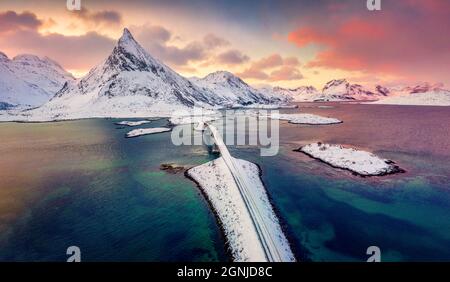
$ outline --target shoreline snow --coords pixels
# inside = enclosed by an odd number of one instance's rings
[[[286,120],[293,124],[319,125],[325,125],[338,124],[343,123],[342,121],[334,118],[324,117],[318,115],[302,113],[303,114],[271,114],[269,117],[273,119]]]
[[[140,121],[124,121],[114,123],[117,125],[122,125],[132,127],[150,123],[152,121],[147,120],[144,120]]]
[[[234,261],[250,261],[254,262],[267,261],[262,244],[259,238],[251,217],[249,212],[228,168],[223,158],[219,158],[186,171],[186,176],[196,182],[208,200],[222,225],[229,248]],[[254,191],[258,196],[257,201],[266,223],[277,242],[282,248],[285,261],[295,261],[295,258],[290,248],[289,243],[282,230],[279,222],[272,207],[260,177],[260,170],[258,166],[250,162],[239,159],[235,159],[236,163],[242,168],[252,181]]]
[[[247,105],[243,106],[241,105],[237,105],[230,108],[235,109],[264,109],[268,110],[285,109],[294,109],[298,108],[298,105],[291,105],[287,104],[283,105],[284,104],[253,104],[251,105]]]
[[[176,125],[195,124],[204,123],[213,121],[219,119],[219,117],[217,116],[212,116],[204,115],[194,116],[188,115],[190,116],[174,116],[169,119],[169,121],[172,125]]]
[[[126,134],[126,138],[131,138],[140,136],[145,135],[154,134],[158,133],[167,132],[171,130],[170,128],[160,127],[156,127],[158,128],[152,128],[136,129],[132,130]]]
[[[312,158],[327,164],[333,167],[350,171],[355,175],[358,175],[363,177],[374,176],[381,176],[398,173],[406,172],[396,165],[393,161],[381,158],[369,152],[355,149],[353,148],[346,148],[341,145],[326,144],[318,142],[316,143],[309,144],[293,151],[301,152]]]
[[[385,98],[375,102],[369,103],[370,104],[394,105],[417,106],[450,106],[450,91],[431,91],[429,92],[412,94],[395,96]]]

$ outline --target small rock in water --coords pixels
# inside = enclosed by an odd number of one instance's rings
[[[160,169],[166,171],[170,173],[175,174],[182,172],[183,172],[187,169],[183,166],[172,163],[167,163],[169,164],[161,164]]]

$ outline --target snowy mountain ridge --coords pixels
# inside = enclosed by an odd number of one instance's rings
[[[302,102],[325,101],[340,101],[363,100],[377,100],[382,97],[387,95],[388,90],[381,86],[377,86],[373,91],[369,90],[358,84],[351,84],[345,79],[341,79],[337,80],[332,80],[325,84],[325,85],[321,91],[312,86],[303,86],[291,89],[288,89],[280,87],[275,87],[270,90],[276,94],[287,98],[293,102]],[[265,91],[269,91],[266,88]]]
[[[203,78],[191,78],[193,83],[212,92],[219,97],[223,101],[221,106],[245,106],[253,104],[285,103],[285,102],[289,101],[281,96],[273,95],[274,93],[267,92],[255,89],[242,80],[242,79],[227,71],[217,71],[207,75]]]
[[[392,96],[402,96],[432,93],[432,103],[436,103],[443,94],[450,93],[440,84],[433,85],[425,83],[410,87],[388,88],[377,84],[372,91],[359,84],[351,84],[345,79],[330,80],[320,91],[310,85],[289,89],[279,87],[256,89],[246,83],[238,77],[227,71],[218,71],[201,78],[185,78],[149,54],[133,37],[129,30],[125,28],[121,37],[109,56],[100,64],[93,68],[83,78],[76,80],[57,63],[46,57],[42,58],[31,55],[19,55],[11,60],[5,54],[0,52],[0,111],[20,104],[31,106],[39,105],[48,100],[45,104],[35,109],[9,114],[14,116],[6,119],[23,120],[54,120],[99,117],[134,117],[169,116],[176,110],[189,110],[195,105],[210,109],[247,106],[266,107],[294,102],[323,101],[369,101],[384,100]]]
[[[359,84],[351,84],[345,79],[340,79],[336,80],[332,80],[325,84],[321,92],[312,86],[303,86],[296,88],[290,89],[278,87],[268,88],[263,88],[262,91],[271,92],[276,95],[285,97],[288,100],[292,102],[308,102],[331,101],[383,101],[391,97],[400,96],[404,97],[404,99],[408,99],[408,97],[418,99],[413,95],[422,94],[428,94],[429,97],[433,96],[435,98],[429,98],[436,103],[440,97],[446,101],[445,95],[450,91],[445,89],[444,89],[442,84],[419,83],[418,85],[410,86],[385,87],[377,84],[373,89],[369,89]]]
[[[295,88],[284,88],[276,86],[272,88],[264,88],[260,90],[264,92],[268,93],[272,92],[274,96],[281,97],[286,100],[292,102],[302,102],[313,101],[319,98],[321,94],[315,87],[311,86],[302,86]]]
[[[67,84],[47,103],[41,107],[27,113],[29,119],[47,120],[98,117],[132,117],[155,116],[169,116],[174,110],[185,109],[197,105],[207,107],[221,102],[212,93],[205,89],[201,89],[153,57],[142,47],[137,43],[128,29],[124,29],[123,34],[110,54],[102,63],[95,67],[85,76],[72,85]]]
[[[444,89],[442,84],[438,84],[422,83],[415,86],[399,87],[391,90],[391,95],[373,103],[378,104],[405,105],[428,106],[450,106],[450,90]]]
[[[202,79],[194,79],[190,80],[180,75],[164,64],[150,55],[133,37],[128,29],[124,29],[123,34],[110,54],[102,63],[95,67],[85,76],[73,84],[68,83],[47,103],[36,109],[22,113],[23,118],[30,120],[53,120],[95,117],[133,117],[156,116],[170,116],[176,110],[185,109],[190,110],[194,105],[211,109],[219,108],[231,105],[267,104],[281,101],[281,99],[268,97],[251,87],[239,78],[228,72],[217,72],[209,75]]]
[[[19,106],[24,107],[29,107],[38,106],[49,100],[55,93],[61,89],[66,82],[71,83],[75,80],[73,76],[62,68],[59,64],[47,57],[40,58],[34,55],[23,54],[10,59],[4,53],[0,52],[0,103],[7,104],[11,107]]]

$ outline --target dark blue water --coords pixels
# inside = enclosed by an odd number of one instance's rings
[[[8,209],[15,211],[13,216],[0,217],[2,232],[0,236],[0,260],[65,261],[67,247],[74,245],[80,247],[83,261],[221,261],[229,259],[225,254],[225,244],[212,213],[196,186],[182,174],[173,174],[160,170],[160,164],[173,162],[193,166],[212,159],[203,148],[173,146],[170,141],[170,132],[137,138],[127,139],[123,136],[130,128],[119,129],[113,124],[114,120],[86,120],[60,123],[40,124],[1,124],[2,132],[10,132],[10,142],[3,143],[2,154],[10,154],[0,161],[1,165],[11,177],[2,177],[0,185],[5,202],[1,209],[7,216]],[[31,135],[35,142],[29,143],[29,139],[22,142],[14,137],[24,137],[28,129],[36,126],[41,128]],[[16,166],[17,158],[24,170],[8,170],[7,166]],[[155,127],[165,125],[165,120],[150,124]],[[20,178],[34,177],[24,185]]]
[[[188,167],[203,163],[216,157],[209,154],[203,146],[173,146],[170,140],[170,132],[127,139],[122,137],[131,128],[119,128],[107,119],[39,124],[1,123],[0,168],[0,260],[65,261],[67,246],[79,245],[84,261],[226,261],[225,242],[212,212],[196,186],[181,173],[175,174],[160,170],[161,163],[174,163]],[[417,261],[450,260],[450,140],[450,116],[446,108],[351,105],[334,104],[332,109],[318,108],[313,104],[306,104],[302,111],[340,118],[344,124],[329,126],[306,126],[281,123],[281,152],[275,157],[260,157],[258,148],[243,146],[229,146],[232,155],[260,164],[268,192],[299,259],[317,261],[363,261],[367,259],[366,248],[373,245],[380,247],[383,261]],[[292,150],[313,141],[347,144],[371,151],[383,157],[395,160],[407,173],[387,177],[363,178],[327,166]],[[166,125],[165,119],[146,125],[154,127]]]
[[[304,104],[303,111],[341,119],[345,123],[334,126],[306,126],[283,123],[281,127],[281,153],[275,157],[258,157],[258,150],[232,149],[232,154],[260,164],[263,171],[263,179],[289,234],[300,259],[318,261],[365,261],[368,257],[365,252],[369,246],[378,246],[381,250],[383,261],[450,261],[450,111],[448,107],[413,107],[331,104],[335,108],[329,109],[317,108],[317,104]],[[407,173],[390,176],[366,178],[354,176],[345,171],[335,169],[292,150],[308,143],[317,141],[349,145],[371,151],[385,158],[395,160]]]

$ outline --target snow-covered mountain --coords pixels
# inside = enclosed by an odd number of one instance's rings
[[[400,93],[405,94],[403,93],[412,94],[423,93],[432,92],[436,92],[440,91],[445,90],[442,83],[433,84],[427,83],[429,82],[425,82],[417,85],[404,87],[404,88],[399,91]]]
[[[450,106],[450,90],[444,89],[443,84],[438,84],[422,83],[411,86],[398,86],[389,88],[379,85],[370,90],[358,84],[352,84],[343,78],[339,80],[332,80],[325,85],[321,91],[316,90],[313,86],[304,86],[293,89],[287,89],[279,87],[269,88],[265,88],[264,91],[271,92],[275,95],[282,96],[286,99],[292,102],[336,101],[372,101],[377,104],[393,104],[416,105],[427,105]]]
[[[450,90],[444,89],[442,84],[422,83],[414,86],[400,87],[395,87],[390,89],[390,96],[373,103],[378,104],[409,105],[418,105],[441,106],[450,106]]]
[[[72,83],[75,80],[71,74],[66,71],[58,64],[47,57],[42,58],[32,55],[19,55],[10,60],[4,53],[0,52],[0,109],[17,106],[26,107],[38,106],[48,101],[55,93],[61,89],[66,82]]]
[[[164,64],[150,55],[146,50],[139,45],[128,30],[125,28],[122,36],[106,60],[94,68],[84,77],[75,84],[66,84],[48,103],[37,109],[25,113],[28,119],[50,120],[95,117],[132,117],[155,116],[170,116],[175,110],[188,109],[195,105],[208,108],[216,108],[232,104],[245,105],[256,103],[265,104],[272,102],[238,78],[227,72],[217,72],[194,82],[180,75]]]
[[[294,102],[300,102],[313,101],[319,98],[321,94],[315,87],[311,86],[301,86],[301,87],[290,89],[280,87],[266,88],[265,87],[263,91],[269,92],[269,91],[273,92],[274,96],[281,97],[283,99],[287,101]]]
[[[279,87],[275,87],[269,90],[265,89],[265,91],[271,91],[276,95],[281,96],[293,102],[302,102],[325,101],[349,101],[356,100],[360,101],[373,100],[377,100],[390,94],[387,88],[380,86],[376,86],[374,90],[369,90],[358,84],[350,84],[346,79],[341,79],[339,80],[332,80],[325,84],[321,92],[312,86],[303,86],[292,89],[288,89]]]
[[[200,87],[214,93],[214,95],[220,98],[222,106],[228,106],[241,105],[245,106],[253,104],[264,104],[286,102],[284,97],[277,95],[273,95],[274,93],[258,90],[250,86],[240,78],[227,71],[218,71],[208,75],[203,78],[190,78],[194,83]]]
[[[330,81],[326,84],[322,90],[322,96],[317,100],[328,101],[356,100],[377,100],[384,95],[385,92],[377,92],[380,91],[385,91],[384,87],[376,87],[376,91],[371,91],[358,84],[350,84],[346,79],[342,79],[338,80],[334,80]]]
[[[381,97],[380,98],[386,97],[390,95],[391,94],[391,90],[389,88],[379,85],[378,84],[375,88],[376,93],[380,94]]]

